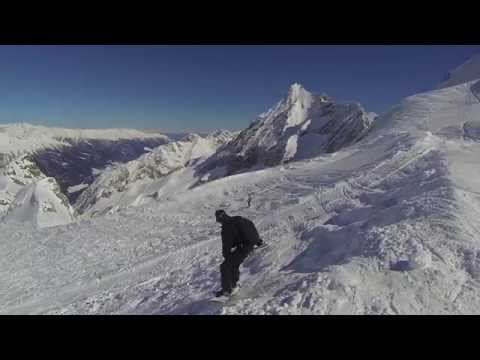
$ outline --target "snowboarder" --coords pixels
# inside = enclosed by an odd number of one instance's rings
[[[249,209],[251,206],[251,202],[253,198],[252,194],[250,192],[248,195],[247,204]]]
[[[221,234],[222,238],[222,253],[225,260],[220,266],[221,276],[221,283],[222,289],[216,292],[214,296],[218,297],[231,295],[233,290],[236,289],[239,278],[239,268],[242,263],[253,250],[255,246],[259,247],[264,245],[263,241],[260,237],[252,221],[240,216],[228,216],[224,210],[217,210],[215,213],[216,221],[222,224]]]

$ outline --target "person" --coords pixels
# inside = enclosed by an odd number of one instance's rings
[[[264,245],[263,241],[260,237],[254,225],[250,220],[240,216],[230,216],[223,210],[217,210],[215,213],[216,221],[222,225],[221,235],[222,241],[222,253],[224,260],[220,266],[221,278],[221,289],[215,293],[216,297],[231,295],[236,288],[240,275],[239,267],[253,250],[255,246],[259,247]]]
[[[252,194],[250,192],[248,195],[247,204],[249,209],[251,206],[251,202],[253,198]]]

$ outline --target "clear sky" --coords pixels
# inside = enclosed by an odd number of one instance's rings
[[[459,65],[480,50],[479,46],[282,46],[129,46],[0,46],[0,123],[24,122],[64,127],[93,128],[111,127],[154,128],[170,131],[206,131],[217,129],[240,130],[273,105],[286,93],[290,84],[298,81],[308,90],[317,93],[325,92],[339,101],[358,101],[369,111],[382,112],[399,102],[403,97],[434,88],[448,71]]]

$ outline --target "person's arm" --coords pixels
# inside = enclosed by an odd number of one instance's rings
[[[244,244],[244,240],[245,235],[241,229],[240,226],[240,225],[237,221],[232,228],[232,233],[233,245],[242,248]]]
[[[222,229],[222,253],[224,258],[226,258],[230,255],[232,247],[233,247],[233,235],[231,231],[230,227],[226,227]]]

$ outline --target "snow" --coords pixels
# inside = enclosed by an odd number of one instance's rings
[[[21,154],[27,152],[31,152],[46,148],[50,148],[60,146],[68,146],[66,139],[76,141],[91,139],[113,140],[139,138],[168,138],[163,135],[158,133],[149,133],[131,129],[74,129],[58,128],[14,123],[16,124],[0,124],[0,153],[9,154]]]
[[[194,134],[190,134],[177,141],[162,145],[134,160],[124,164],[116,164],[102,171],[96,171],[97,178],[80,196],[74,205],[78,213],[92,215],[107,212],[116,207],[120,206],[124,207],[130,205],[136,206],[152,199],[163,197],[163,193],[169,189],[181,190],[186,186],[192,186],[199,179],[195,179],[193,173],[185,180],[181,181],[183,188],[175,181],[177,174],[186,167],[197,165],[203,160],[214,153],[218,147],[229,141],[233,135],[226,131],[216,131],[204,138]],[[164,182],[163,178],[174,174]]]
[[[88,187],[90,185],[86,184],[82,184],[84,183],[69,187],[67,190],[70,193],[74,193],[84,189]]]
[[[284,132],[289,128],[302,124],[305,120],[304,120],[308,113],[308,109],[311,107],[314,100],[312,94],[307,91],[298,83],[294,83],[290,88],[288,97],[287,102],[290,106],[288,114],[287,119],[284,126],[283,131]]]
[[[314,95],[296,83],[291,86],[287,95],[268,111],[260,115],[258,119],[205,162],[204,168],[200,170],[210,180],[214,179],[213,175],[216,167],[224,168],[226,166],[228,175],[257,168],[273,166],[288,161],[296,161],[334,151],[353,144],[364,136],[373,123],[376,114],[366,112],[358,103],[337,104],[326,95]]]
[[[381,268],[381,262],[374,255],[381,256],[393,263],[406,259],[412,263],[416,261],[421,242],[414,239],[412,244],[394,241],[375,247],[378,239],[407,238],[414,225],[404,224],[401,231],[396,227],[379,232],[378,225],[393,216],[408,219],[408,215],[401,215],[399,209],[391,211],[385,202],[392,194],[378,193],[380,186],[367,187],[366,183],[379,184],[385,179],[384,189],[394,190],[395,182],[386,170],[406,165],[419,149],[410,150],[390,164],[394,150],[386,154],[378,151],[394,144],[394,138],[386,142],[383,136],[362,150],[369,151],[370,167],[383,163],[373,174],[367,168],[355,174],[356,166],[352,161],[353,153],[349,152],[311,162],[293,163],[280,172],[279,168],[238,175],[216,181],[178,195],[174,201],[151,203],[144,207],[124,210],[118,213],[46,232],[33,233],[34,238],[28,241],[28,230],[15,228],[7,229],[18,234],[15,241],[25,249],[25,260],[38,264],[44,276],[29,281],[31,288],[23,300],[12,297],[3,299],[5,313],[162,313],[264,313],[268,314],[353,313],[412,312],[409,306],[427,296],[433,281],[411,287],[403,274],[396,287],[412,293],[418,292],[420,299],[406,297],[406,303],[402,305],[402,291],[396,290],[397,298],[391,299],[392,285],[387,281],[392,275],[392,270]],[[220,260],[219,226],[214,223],[213,211],[221,205],[228,205],[227,212],[244,214],[255,221],[266,241],[270,244],[261,257],[251,259],[242,269],[243,292],[251,295],[226,308],[213,305],[207,300],[218,281],[218,267]],[[340,225],[323,225],[332,215],[358,206],[361,200],[374,208],[370,214],[354,215],[355,223]],[[31,259],[32,251],[27,248],[41,239],[48,252],[37,254],[38,259]],[[40,264],[42,256],[52,257],[63,272]],[[411,180],[407,190],[415,193],[419,182],[410,176],[403,176],[403,181]],[[254,192],[254,207],[245,209],[245,195]],[[365,241],[365,252],[355,256],[357,241]],[[433,276],[426,261],[423,269],[419,265],[413,271],[425,271],[425,276]],[[434,158],[424,165],[443,166]],[[404,199],[415,200],[415,195],[403,194]],[[373,224],[362,230],[363,223],[373,220]],[[424,241],[432,234],[425,234],[420,240]]]
[[[283,160],[283,161],[287,161],[293,158],[295,155],[297,151],[298,137],[297,135],[294,135],[287,140],[287,143],[285,149],[285,154]]]
[[[0,270],[3,290],[0,294],[0,314],[478,314],[480,310],[480,195],[479,164],[480,146],[477,129],[480,105],[476,97],[478,81],[469,82],[408,97],[390,111],[375,119],[369,132],[356,141],[326,154],[301,147],[300,141],[322,141],[321,134],[311,133],[287,144],[287,154],[295,156],[292,161],[225,177],[226,164],[216,166],[204,174],[199,174],[195,165],[186,165],[160,178],[136,182],[130,187],[102,199],[109,209],[101,216],[83,218],[66,225],[38,229],[31,223],[0,222]],[[214,218],[214,210],[223,208],[232,215],[240,214],[253,220],[267,245],[242,264],[238,299],[224,304],[211,302],[212,292],[218,288],[221,257],[220,229]],[[161,166],[172,166],[178,159],[189,160],[195,135],[190,140],[153,150],[162,157]],[[349,119],[373,120],[367,115],[356,118],[357,105],[342,105],[335,111],[341,124],[350,124]],[[265,122],[278,106],[251,125],[247,143],[263,140]],[[198,176],[211,176],[206,183],[197,184]],[[302,91],[295,86],[290,93],[301,96]],[[247,207],[248,194],[252,194],[252,205]],[[220,152],[232,146],[227,141]],[[154,153],[148,153],[136,166]],[[335,137],[345,136],[341,131]]]
[[[29,222],[34,224],[39,228],[44,227],[62,225],[66,224],[74,220],[73,211],[66,197],[61,193],[59,185],[55,179],[50,177],[46,177],[40,170],[29,155],[23,155],[8,163],[5,167],[0,170],[0,220],[4,222]]]
[[[5,124],[0,126],[0,221],[29,221],[40,227],[61,225],[73,221],[73,210],[62,192],[56,179],[51,176],[49,180],[42,171],[49,172],[44,165],[40,170],[38,156],[44,150],[52,150],[59,148],[70,150],[76,144],[94,142],[93,139],[113,141],[139,139],[148,143],[148,139],[158,139],[168,141],[166,137],[160,134],[147,134],[141,131],[126,129],[95,129],[89,130],[53,128],[26,124]],[[64,169],[68,163],[63,161],[58,164]],[[78,184],[73,189],[77,192],[83,188]],[[83,167],[77,162],[73,168],[79,169]],[[56,156],[54,161],[59,161],[62,156]],[[82,153],[88,157],[93,155],[88,153]],[[85,157],[79,156],[77,160]],[[59,178],[60,183],[64,184]]]
[[[3,220],[6,221],[24,222],[26,221],[31,222],[40,228],[45,227],[62,225],[67,224],[73,221],[73,210],[69,205],[67,201],[62,202],[58,195],[59,194],[58,185],[54,178],[45,178],[21,189],[17,194],[11,206],[11,210],[7,213]]]

